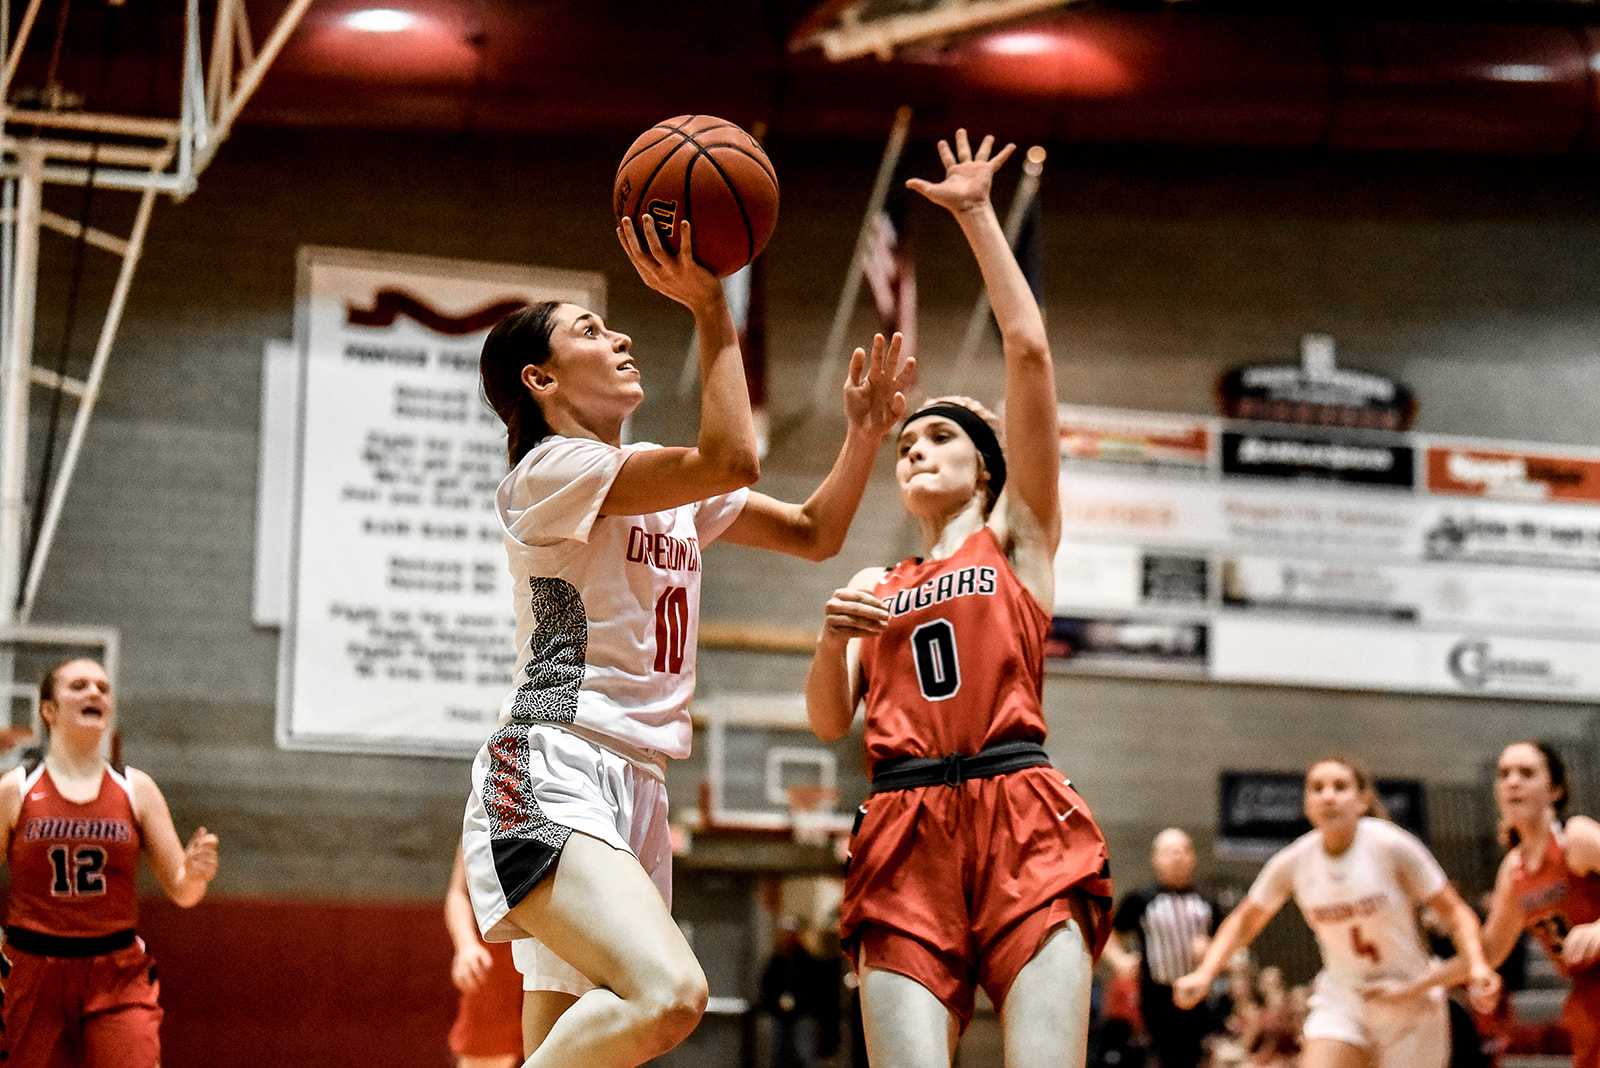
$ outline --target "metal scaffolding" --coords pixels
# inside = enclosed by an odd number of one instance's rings
[[[12,38],[13,0],[0,0],[0,263],[4,284],[0,296],[0,632],[14,642],[24,640],[60,516],[113,348],[157,194],[181,200],[190,194],[313,0],[292,0],[257,46],[247,0],[205,0],[210,16],[210,48],[202,47],[202,0],[185,0],[179,96],[174,117],[147,117],[19,105],[15,82],[31,39],[36,37],[43,0],[27,0]],[[86,376],[79,380],[33,365],[41,234],[48,229],[119,259],[119,266]],[[26,532],[30,403],[34,387],[56,391],[76,406],[61,461],[30,553]],[[45,209],[46,185],[76,186],[131,194],[139,198],[125,232],[113,233]],[[0,686],[13,687],[12,657],[0,650]],[[38,628],[41,643],[60,629]]]

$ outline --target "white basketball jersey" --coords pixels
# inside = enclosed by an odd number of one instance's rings
[[[573,724],[652,755],[683,759],[691,750],[691,725],[686,706],[693,691],[702,551],[737,518],[749,494],[744,489],[662,512],[632,516],[599,516],[600,507],[629,454],[659,446],[641,443],[618,448],[599,441],[554,435],[538,443],[499,484],[497,500],[514,587],[519,657],[514,687],[502,706],[502,721]]]
[[[1417,927],[1416,908],[1442,890],[1449,882],[1439,865],[1421,842],[1404,829],[1381,819],[1361,818],[1352,845],[1338,857],[1326,853],[1320,831],[1312,830],[1275,855],[1258,876],[1248,896],[1260,906],[1276,911],[1292,895],[1319,943],[1326,975],[1343,985],[1354,986],[1378,978],[1413,979],[1428,966],[1428,954]]]

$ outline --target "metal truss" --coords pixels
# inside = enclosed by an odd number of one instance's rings
[[[180,101],[175,118],[159,118],[18,107],[13,94],[16,76],[44,0],[27,0],[14,39],[9,39],[13,0],[0,0],[0,231],[0,425],[0,632],[29,620],[53,539],[110,356],[158,193],[180,200],[189,195],[313,0],[292,0],[258,47],[252,37],[247,0],[206,0],[212,14],[209,50],[202,47],[201,0],[186,0]],[[121,261],[86,378],[63,377],[32,364],[40,239],[46,230],[72,238]],[[34,386],[56,390],[76,405],[66,446],[31,553],[26,543],[27,459],[31,391]],[[43,192],[46,185],[84,186],[92,182],[95,188],[134,193],[139,199],[126,233],[112,233],[45,209]],[[9,658],[0,652],[0,685],[11,679]],[[21,137],[7,127],[30,130]]]
[[[277,20],[258,49],[253,40],[247,0],[206,0],[214,8],[209,53],[202,49],[201,0],[186,0],[179,113],[173,118],[157,118],[16,107],[12,92],[15,76],[36,25],[43,0],[28,0],[15,41],[5,42],[12,0],[0,0],[0,48],[6,53],[0,74],[0,178],[22,176],[21,140],[5,131],[8,124],[26,124],[40,132],[26,141],[42,151],[44,181],[82,186],[89,178],[89,154],[95,153],[94,180],[97,187],[142,190],[153,188],[181,200],[190,193],[313,0],[294,0]]]
[[[873,55],[887,61],[899,46],[969,32],[989,25],[1022,18],[1071,3],[1075,0],[827,0],[798,28],[790,43],[794,51],[820,45],[829,60],[837,62]]]

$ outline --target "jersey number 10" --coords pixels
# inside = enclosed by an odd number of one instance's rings
[[[655,604],[655,621],[656,655],[653,670],[660,672],[681,673],[686,655],[689,612],[687,591],[685,587],[671,586],[662,591]]]

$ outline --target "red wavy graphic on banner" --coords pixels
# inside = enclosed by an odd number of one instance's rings
[[[347,303],[347,325],[380,328],[391,326],[398,317],[403,315],[438,333],[453,336],[467,335],[487,329],[506,316],[526,306],[527,301],[512,298],[497,300],[459,316],[450,316],[436,309],[417,296],[403,290],[385,288],[377,291],[370,308],[362,308]]]

